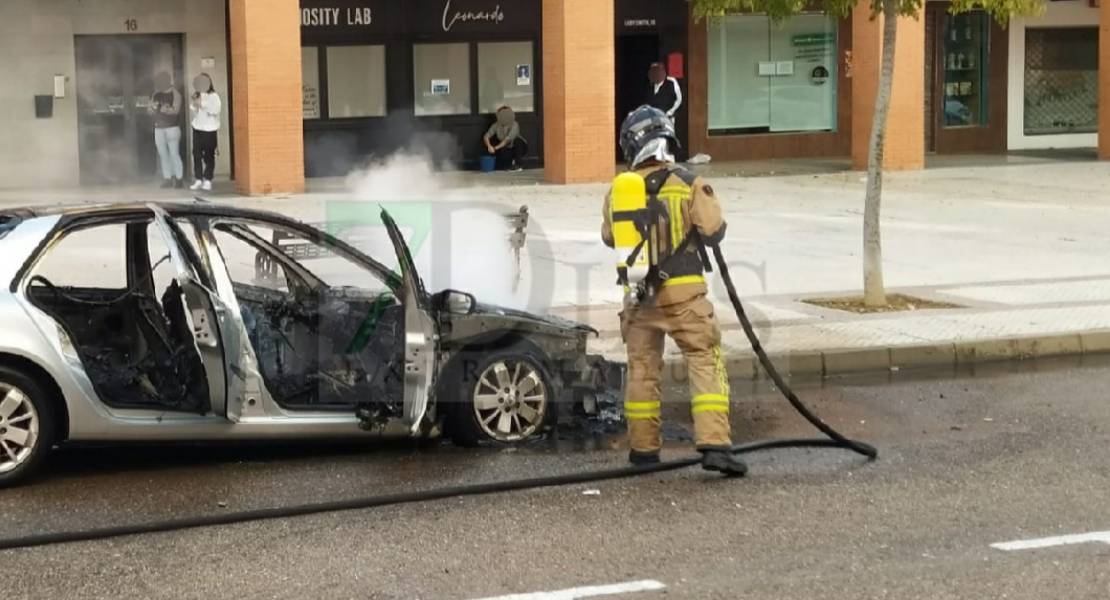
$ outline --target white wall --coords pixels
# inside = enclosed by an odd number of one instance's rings
[[[184,90],[201,68],[201,57],[215,57],[217,68],[209,70],[216,88],[225,99],[224,125],[220,133],[221,154],[217,163],[217,178],[229,174],[228,104],[227,99],[228,81],[224,0],[0,0],[0,129],[5,139],[0,145],[0,187],[42,187],[73,186],[79,184],[78,139],[75,75],[74,36],[88,34],[128,34],[125,21],[133,18],[139,27],[133,34],[184,33]],[[35,119],[33,95],[52,93],[54,74],[66,75],[66,98],[55,100],[53,118]]]
[[[1097,26],[1099,22],[1099,9],[1090,7],[1086,0],[1066,0],[1057,2],[1045,2],[1047,12],[1037,19],[1015,20],[1009,25],[1009,55],[1007,100],[1008,126],[1008,149],[1013,150],[1055,148],[1097,147],[1097,133],[1025,136],[1024,128],[1025,28],[1089,25]]]

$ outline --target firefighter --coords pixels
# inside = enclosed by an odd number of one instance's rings
[[[748,467],[729,451],[731,446],[729,414],[729,386],[721,350],[721,334],[704,276],[708,261],[703,244],[713,245],[722,241],[726,228],[720,205],[711,187],[687,170],[675,164],[673,152],[679,145],[671,119],[658,108],[643,106],[631,112],[622,125],[619,144],[630,171],[617,176],[604,203],[602,240],[617,251],[618,281],[624,286],[625,300],[620,316],[622,336],[627,347],[628,373],[624,407],[629,429],[631,463],[639,465],[658,463],[661,444],[661,376],[665,336],[671,336],[686,358],[697,449],[702,455],[703,468],[733,476],[744,476]]]

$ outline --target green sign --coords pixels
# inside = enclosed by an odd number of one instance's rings
[[[803,34],[792,36],[792,44],[795,46],[822,46],[835,44],[836,40],[836,34],[832,32],[824,33]]]

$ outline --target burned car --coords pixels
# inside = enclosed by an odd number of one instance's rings
[[[451,290],[430,294],[425,288],[400,229],[385,209],[380,214],[396,270],[333,235],[281,215],[197,201],[193,203],[32,208],[0,211],[0,425],[0,487],[31,474],[55,443],[99,441],[176,441],[448,436],[460,444],[523,442],[552,427],[560,410],[590,411],[592,394],[619,384],[620,371],[586,350],[592,329],[572,322],[482,304],[470,293]],[[299,258],[273,240],[297,240]]]

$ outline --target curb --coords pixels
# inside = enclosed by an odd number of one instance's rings
[[[1002,338],[926,344],[911,346],[860,348],[844,348],[771,354],[770,359],[785,377],[806,377],[811,378],[875,372],[886,372],[920,368],[954,368],[994,362],[1027,360],[1038,358],[1068,356],[1110,354],[1110,330],[1096,330],[1091,332]],[[726,369],[730,377],[742,380],[758,380],[766,377],[753,353],[746,351],[729,353],[725,356]],[[664,360],[664,379],[673,382],[685,381],[685,358],[671,355]]]

